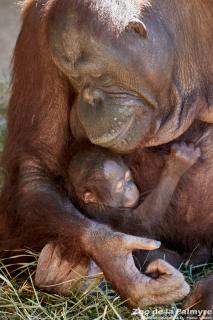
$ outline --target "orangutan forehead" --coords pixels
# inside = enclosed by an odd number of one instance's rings
[[[90,5],[92,12],[96,11],[98,16],[99,20],[118,33],[122,32],[132,19],[139,17],[140,13],[144,6],[149,6],[149,0],[85,0]]]

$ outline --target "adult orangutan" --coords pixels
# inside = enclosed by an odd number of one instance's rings
[[[12,89],[8,115],[8,131],[3,158],[5,177],[1,198],[1,223],[0,230],[2,251],[29,247],[42,251],[36,281],[40,287],[75,278],[76,272],[86,273],[90,257],[99,265],[106,277],[124,298],[129,298],[129,303],[141,307],[155,303],[167,303],[184,296],[188,289],[183,277],[172,267],[160,260],[152,262],[148,267],[147,273],[158,273],[157,280],[136,270],[132,256],[132,250],[157,248],[155,242],[113,231],[110,227],[84,217],[72,204],[67,196],[64,182],[67,178],[68,165],[72,154],[72,142],[77,143],[86,140],[119,153],[128,154],[125,158],[135,175],[140,191],[151,189],[156,185],[164,164],[164,157],[171,141],[175,139],[193,143],[201,148],[203,159],[190,169],[181,181],[163,221],[153,230],[147,230],[141,223],[125,224],[121,221],[121,231],[136,230],[138,235],[143,234],[159,238],[168,249],[188,252],[200,243],[211,248],[213,243],[213,201],[212,197],[213,177],[213,151],[212,147],[213,131],[213,63],[212,59],[213,43],[213,4],[212,0],[153,0],[147,7],[143,1],[131,0],[114,1],[100,0],[25,0],[23,6],[23,25],[14,51]],[[212,289],[213,281],[212,276],[198,287],[199,307],[212,308],[213,300]],[[60,292],[68,290],[57,285],[53,290]],[[54,269],[51,274],[51,265],[54,261]],[[144,174],[142,180],[140,166]]]

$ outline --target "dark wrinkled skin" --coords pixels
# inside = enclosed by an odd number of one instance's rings
[[[50,257],[48,267],[42,270],[42,262],[37,269],[37,283],[40,287],[73,277],[71,269],[86,269],[88,255],[96,261],[107,278],[124,298],[130,298],[129,305],[142,307],[158,303],[167,303],[183,298],[188,292],[188,288],[180,273],[160,260],[152,264],[147,272],[158,273],[157,280],[139,273],[134,264],[131,251],[138,249],[153,249],[157,247],[154,242],[117,233],[110,228],[88,219],[77,211],[66,196],[63,183],[66,178],[72,141],[89,140],[93,143],[109,148],[116,152],[128,154],[127,159],[138,180],[141,191],[148,190],[156,185],[164,163],[163,154],[167,147],[162,145],[177,138],[199,145],[205,158],[188,171],[176,192],[164,222],[151,232],[172,250],[191,251],[198,242],[212,247],[213,213],[212,187],[213,175],[213,152],[212,148],[213,134],[213,98],[212,94],[213,72],[212,56],[213,12],[213,1],[153,0],[152,6],[144,9],[143,22],[146,27],[147,37],[142,36],[130,28],[117,37],[90,12],[81,1],[57,0],[43,1],[27,0],[24,5],[23,26],[15,48],[12,91],[8,115],[8,133],[3,158],[3,167],[6,173],[0,201],[1,207],[0,244],[3,251],[28,247],[39,250],[52,241],[42,252],[41,259]],[[211,289],[199,289],[203,300],[212,295]],[[49,283],[48,272],[52,262],[55,267],[54,258],[57,264]],[[121,222],[122,229],[144,229],[141,225],[126,226]],[[59,278],[61,267],[65,276]],[[142,177],[140,166],[146,169]],[[64,272],[64,260],[69,262]],[[153,147],[148,151],[145,147]]]

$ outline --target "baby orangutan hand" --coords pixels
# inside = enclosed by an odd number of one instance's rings
[[[178,177],[181,176],[197,162],[201,155],[201,151],[199,147],[195,147],[194,144],[187,144],[184,142],[180,142],[182,143],[177,143],[172,145],[171,150],[171,152],[167,159],[166,166],[166,170],[173,173],[173,176],[175,173]]]

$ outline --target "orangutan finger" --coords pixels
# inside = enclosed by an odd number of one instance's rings
[[[126,235],[124,236],[125,244],[125,249],[130,250],[153,250],[157,249],[161,246],[161,242],[154,240],[146,238],[133,236]]]

